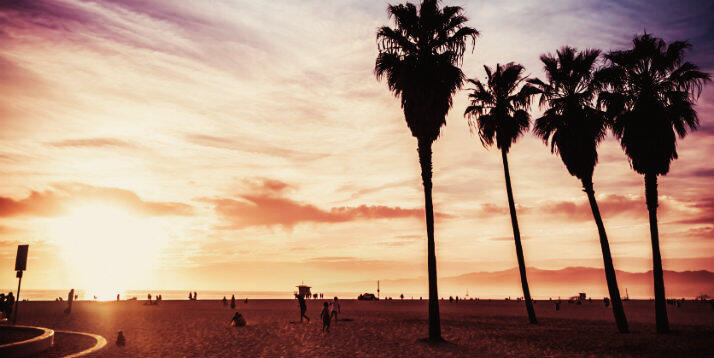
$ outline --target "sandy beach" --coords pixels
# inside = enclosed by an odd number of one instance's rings
[[[312,319],[311,324],[295,322],[299,316],[297,302],[293,300],[251,300],[247,304],[240,302],[236,308],[248,321],[247,327],[235,328],[228,325],[234,311],[217,301],[165,301],[158,305],[144,305],[142,301],[102,302],[76,301],[70,316],[63,313],[66,303],[46,302],[22,302],[18,324],[43,326],[57,330],[83,331],[103,335],[110,343],[97,357],[185,357],[286,356],[295,357],[318,356],[332,357],[375,356],[388,357],[401,356],[422,357],[445,356],[682,356],[711,356],[714,352],[714,310],[708,303],[686,302],[680,308],[668,306],[673,333],[665,335],[655,335],[652,301],[628,301],[625,305],[632,333],[624,335],[617,332],[611,312],[599,300],[581,305],[562,303],[560,311],[555,311],[552,303],[540,301],[535,304],[540,323],[529,326],[522,303],[514,301],[462,301],[458,303],[441,302],[443,335],[450,343],[434,346],[419,341],[427,336],[426,301],[400,300],[372,302],[343,300],[341,320],[327,333],[322,333],[319,315],[322,300],[308,300],[308,314]],[[117,347],[114,343],[120,329],[128,339],[126,347]]]

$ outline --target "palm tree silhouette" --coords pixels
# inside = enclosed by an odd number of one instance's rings
[[[525,79],[522,75],[524,67],[512,62],[502,66],[498,63],[494,72],[489,66],[484,66],[487,77],[485,84],[476,79],[468,80],[475,87],[469,97],[471,102],[465,111],[471,130],[477,131],[483,147],[493,146],[494,142],[501,152],[504,169],[507,195],[523,292],[530,323],[536,325],[537,321],[530,294],[526,273],[526,269],[511,184],[507,156],[510,146],[530,127],[530,116],[527,111],[532,96],[539,92],[536,88],[527,84],[518,88]]]
[[[649,214],[653,261],[656,321],[657,330],[660,334],[669,331],[659,240],[657,217],[658,198],[657,189],[657,175],[667,175],[672,160],[677,159],[676,136],[683,138],[689,130],[695,130],[699,123],[693,103],[700,93],[704,83],[710,80],[710,75],[700,71],[697,66],[689,62],[684,62],[685,53],[692,45],[685,41],[675,41],[668,45],[661,39],[646,33],[634,38],[632,49],[611,52],[605,55],[609,66],[599,71],[596,76],[606,85],[608,90],[601,93],[598,101],[614,120],[613,131],[629,159],[631,166],[636,172],[644,175],[646,202]]]
[[[429,294],[429,341],[442,341],[438,301],[432,196],[432,144],[438,137],[452,103],[452,96],[463,85],[464,75],[459,67],[469,39],[473,45],[479,31],[465,25],[468,19],[462,15],[462,8],[451,6],[439,7],[437,0],[423,0],[419,7],[411,3],[388,6],[388,13],[397,27],[382,26],[377,33],[378,54],[375,65],[375,74],[378,80],[386,78],[388,86],[394,95],[401,98],[401,104],[407,124],[413,136],[417,138],[418,150],[424,190],[427,233],[427,251]]]
[[[569,173],[579,178],[587,195],[598,230],[608,288],[618,329],[622,333],[628,333],[628,326],[621,300],[607,237],[595,196],[592,177],[598,159],[597,146],[605,138],[608,126],[608,122],[603,112],[593,107],[593,102],[599,87],[597,82],[593,80],[593,68],[600,54],[600,50],[592,49],[581,51],[566,46],[557,51],[556,56],[549,54],[541,56],[548,83],[535,79],[528,81],[540,89],[540,106],[547,108],[541,118],[536,119],[533,132],[545,141],[546,145],[550,142],[552,153],[559,154]]]

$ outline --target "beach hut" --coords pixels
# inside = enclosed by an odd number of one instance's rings
[[[301,296],[304,298],[310,298],[312,294],[311,293],[311,288],[312,287],[301,284],[302,285],[296,286],[298,289],[297,295]]]

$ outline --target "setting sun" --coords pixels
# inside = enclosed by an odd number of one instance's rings
[[[102,203],[82,205],[72,209],[68,215],[55,219],[53,223],[51,233],[69,265],[69,269],[76,279],[76,286],[87,288],[89,297],[96,296],[100,299],[112,299],[122,289],[135,288],[137,283],[146,279],[146,275],[151,275],[157,259],[166,242],[165,236],[156,220],[142,218],[118,206]]]

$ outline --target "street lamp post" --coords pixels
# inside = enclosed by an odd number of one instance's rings
[[[13,316],[13,324],[16,324],[17,317],[18,313],[18,309],[20,301],[20,294],[21,284],[23,273],[26,269],[29,245],[18,245],[15,267],[16,275],[19,280],[18,283],[18,287],[15,304],[15,308]]]

